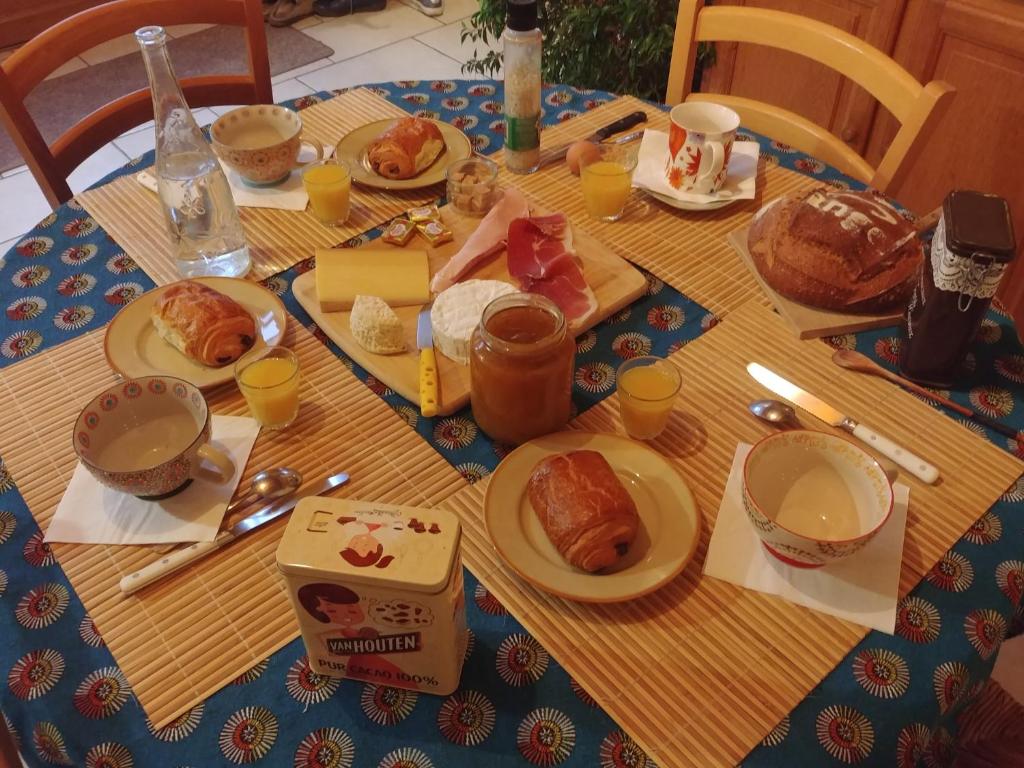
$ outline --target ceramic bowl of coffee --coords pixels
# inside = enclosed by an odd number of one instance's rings
[[[235,474],[232,462],[224,453],[209,444],[211,433],[211,413],[200,390],[188,382],[168,376],[148,376],[123,381],[109,387],[95,396],[81,412],[74,426],[73,444],[78,458],[100,483],[117,491],[146,498],[163,498],[184,489],[194,478],[200,477],[216,482],[226,482]],[[203,465],[203,459],[216,468],[216,473]]]
[[[853,555],[870,542],[891,517],[894,504],[894,492],[889,478],[875,459],[850,441],[830,434],[804,430],[790,430],[768,436],[753,446],[744,463],[742,489],[743,504],[747,515],[768,552],[787,565],[804,568],[820,567]]]
[[[218,157],[247,183],[253,185],[271,185],[281,182],[299,165],[298,158],[303,140],[301,136],[303,127],[301,117],[294,111],[277,105],[254,105],[236,108],[219,117],[211,126],[212,145]],[[323,146],[317,141],[307,141],[316,151],[318,160],[323,159]]]

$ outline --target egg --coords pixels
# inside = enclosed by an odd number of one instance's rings
[[[595,160],[600,156],[600,152],[598,148],[593,142],[582,140],[574,143],[569,147],[566,156],[566,163],[571,172],[576,175],[579,175],[581,162]]]

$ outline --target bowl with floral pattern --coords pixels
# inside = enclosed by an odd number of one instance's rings
[[[211,445],[211,415],[207,402],[198,388],[183,380],[167,376],[147,376],[122,381],[109,386],[93,397],[82,410],[75,423],[73,437],[74,448],[80,461],[100,483],[120,492],[150,499],[167,497],[181,491],[197,476],[215,482],[226,482],[234,476],[234,467],[230,457]],[[204,465],[204,460],[214,467],[216,472]]]
[[[894,493],[890,479],[876,460],[849,440],[830,434],[806,430],[791,430],[766,436],[750,450],[743,467],[742,498],[745,512],[767,551],[785,564],[801,568],[816,568],[841,560],[858,552],[873,539],[890,518],[894,504]]]

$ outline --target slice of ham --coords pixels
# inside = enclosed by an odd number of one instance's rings
[[[518,281],[522,290],[546,296],[562,310],[571,328],[579,331],[599,309],[597,299],[584,278],[583,271],[573,247],[572,232],[566,217],[560,213],[542,217],[520,218],[512,221],[508,230],[508,266],[510,274]]]
[[[462,247],[433,277],[430,287],[432,292],[439,293],[454,284],[477,263],[496,253],[505,246],[510,223],[517,218],[529,216],[529,210],[526,198],[516,188],[506,187],[503,191],[503,196],[489,211]]]

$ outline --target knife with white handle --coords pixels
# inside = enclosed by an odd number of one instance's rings
[[[824,422],[847,431],[891,460],[908,472],[924,482],[931,484],[935,483],[939,476],[939,469],[866,426],[840,412],[831,406],[775,373],[757,363],[751,363],[747,365],[747,372],[756,380],[777,395],[805,410]]]
[[[122,578],[119,584],[122,593],[129,595],[196,561],[234,541],[250,531],[290,511],[306,496],[320,495],[347,482],[349,478],[348,473],[339,473],[328,478],[317,488],[308,494],[296,495],[280,501],[268,504],[224,531],[220,532],[214,540],[206,542],[198,542],[186,547],[175,550],[141,569]]]

